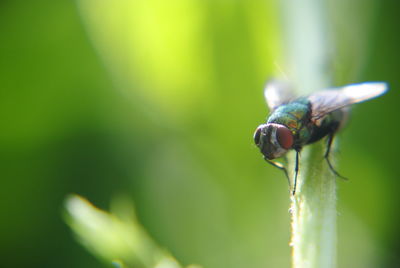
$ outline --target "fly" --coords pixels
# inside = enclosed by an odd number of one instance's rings
[[[305,97],[294,97],[288,85],[280,81],[272,80],[265,87],[264,93],[270,113],[266,123],[259,126],[254,133],[254,140],[267,162],[280,169],[283,170],[289,182],[290,189],[291,185],[287,170],[283,164],[272,160],[284,156],[288,151],[293,149],[296,152],[292,195],[296,192],[297,177],[299,169],[299,154],[301,150],[305,145],[313,143],[327,136],[327,147],[324,156],[330,169],[335,175],[343,178],[333,167],[329,159],[329,154],[334,136],[338,130],[342,127],[346,120],[348,110],[350,105],[372,99],[381,95],[387,91],[387,84],[382,82],[368,82],[348,85],[340,88],[320,91]]]

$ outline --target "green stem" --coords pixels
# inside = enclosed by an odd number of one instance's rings
[[[291,242],[292,250],[292,266],[295,268],[316,268],[320,267],[329,268],[336,266],[336,179],[323,158],[324,151],[326,146],[321,142],[312,146],[303,152],[301,156],[301,173],[298,179],[297,194],[291,198],[292,230]]]
[[[301,154],[300,161],[300,172],[297,184],[296,195],[291,197],[292,233],[291,239],[292,253],[292,268],[334,268],[336,264],[336,179],[323,157],[326,149],[325,142],[319,142],[313,145],[305,147]],[[286,65],[290,79],[299,91],[300,95],[306,95],[314,91],[323,89],[331,86],[332,72],[328,67],[332,64],[332,41],[328,35],[329,31],[327,21],[329,17],[327,6],[329,0],[306,0],[302,1],[282,0],[283,27],[286,56]],[[291,154],[291,164],[295,158]]]

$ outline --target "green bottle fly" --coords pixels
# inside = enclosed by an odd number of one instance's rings
[[[383,94],[387,91],[387,84],[382,82],[369,82],[350,85],[335,89],[319,91],[306,97],[294,98],[287,84],[276,80],[268,82],[264,92],[266,100],[271,113],[268,118],[266,123],[259,126],[256,130],[254,136],[255,143],[263,155],[265,160],[271,164],[283,170],[288,178],[290,187],[290,180],[286,168],[280,163],[272,160],[284,156],[289,150],[294,149],[296,153],[294,184],[292,191],[293,196],[295,194],[297,178],[299,167],[299,154],[302,148],[306,145],[317,141],[325,137],[328,137],[327,147],[325,158],[331,170],[338,176],[342,177],[334,169],[329,160],[329,154],[333,138],[336,132],[342,127],[346,120],[347,116],[348,106],[352,104],[362,102],[377,97]]]

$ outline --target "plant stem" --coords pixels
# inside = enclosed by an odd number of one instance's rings
[[[299,175],[297,191],[296,195],[291,197],[292,231],[291,243],[292,249],[292,266],[295,268],[316,268],[320,267],[329,268],[336,266],[336,178],[330,170],[326,162],[323,157],[325,147],[322,141],[305,150],[301,159],[301,174]]]
[[[291,196],[292,234],[291,238],[292,254],[292,268],[332,268],[336,266],[336,179],[323,157],[326,149],[325,143],[321,141],[313,145],[306,146],[302,152],[300,159],[300,172],[297,183],[296,196]],[[282,0],[282,9],[284,40],[286,55],[286,65],[290,79],[298,89],[300,95],[306,95],[314,91],[323,89],[331,86],[332,72],[330,68],[332,60],[332,40],[330,40],[328,25],[329,16],[327,6],[329,0],[306,0],[302,1]],[[291,163],[295,162],[292,156]]]

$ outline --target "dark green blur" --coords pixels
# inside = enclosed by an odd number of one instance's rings
[[[0,4],[0,124],[0,168],[2,185],[0,189],[0,267],[108,267],[96,259],[79,244],[63,220],[64,200],[69,193],[80,194],[101,208],[108,210],[111,200],[121,195],[130,197],[135,204],[139,219],[158,243],[169,250],[182,264],[197,263],[207,268],[226,267],[290,267],[288,195],[287,182],[283,174],[264,162],[252,139],[255,128],[264,121],[268,113],[262,92],[266,79],[276,74],[275,56],[279,62],[284,51],[279,45],[278,13],[272,1],[170,1],[137,1],[130,19],[128,10],[124,10],[131,21],[119,32],[113,31],[123,19],[103,17],[82,17],[90,5],[77,9],[78,2],[41,0],[33,2],[4,0]],[[391,89],[385,96],[354,106],[349,124],[339,136],[338,171],[349,178],[349,182],[338,180],[338,267],[400,267],[400,208],[398,154],[400,146],[398,116],[400,82],[398,73],[400,36],[398,32],[400,4],[388,0],[378,2],[374,9],[375,17],[368,25],[369,34],[365,56],[357,75],[349,75],[351,51],[358,51],[351,39],[358,39],[358,24],[347,24],[341,27],[349,30],[348,39],[338,40],[337,47],[342,51],[335,65],[338,85],[367,81],[387,81]],[[124,30],[134,33],[127,43],[120,42],[125,35]],[[364,13],[361,7],[350,21],[355,22]]]

